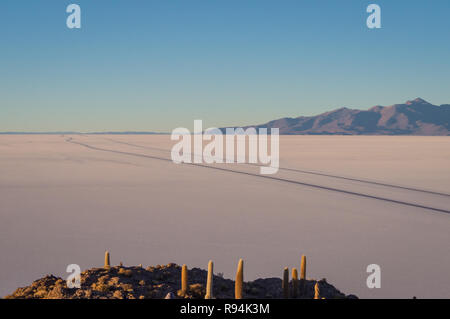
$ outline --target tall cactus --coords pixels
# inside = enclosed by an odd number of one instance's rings
[[[306,292],[306,256],[304,255],[302,255],[301,259],[300,278],[300,296],[304,295]]]
[[[244,266],[243,261],[244,260],[240,259],[238,264],[237,273],[236,271],[235,290],[235,299],[242,299],[243,297],[243,268]]]
[[[181,290],[180,292],[182,296],[185,296],[187,294],[188,288],[188,270],[186,265],[184,264],[183,263],[181,274]]]
[[[110,267],[110,256],[109,251],[106,251],[105,254],[104,267],[105,269],[109,269]]]
[[[283,293],[283,298],[288,299],[289,297],[289,271],[288,267],[285,267],[283,273],[282,287]]]
[[[297,298],[298,296],[298,272],[296,268],[293,268],[292,271],[292,296],[293,298]]]
[[[304,279],[305,281],[306,277],[306,256],[304,255],[302,255],[301,260],[301,267],[300,271],[301,271],[300,279]]]
[[[207,282],[205,299],[213,299],[213,261],[210,260],[208,264],[208,269]]]
[[[314,287],[314,299],[321,299],[320,296],[320,289],[319,284],[317,281]]]

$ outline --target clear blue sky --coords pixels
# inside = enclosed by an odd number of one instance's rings
[[[178,126],[191,127],[194,119],[203,119],[206,126],[218,126],[256,124],[286,116],[312,115],[338,107],[367,108],[376,104],[387,105],[403,102],[420,96],[434,104],[450,103],[450,0],[418,1],[369,1],[349,0],[343,1],[188,0],[39,0],[0,0],[0,131],[56,131],[61,130],[94,131],[112,130],[169,131]],[[71,3],[80,4],[82,11],[82,29],[72,31],[66,27],[66,6]],[[382,7],[382,29],[371,30],[366,27],[366,6],[375,2]]]

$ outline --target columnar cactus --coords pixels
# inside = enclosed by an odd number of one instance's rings
[[[289,297],[289,271],[288,267],[285,267],[283,273],[282,287],[283,293],[283,297],[286,299],[290,298]]]
[[[185,264],[182,266],[181,277],[181,291],[180,291],[182,296],[184,296],[187,294],[188,288],[188,270],[186,265]]]
[[[210,260],[208,264],[208,269],[207,282],[205,299],[213,299],[213,261]]]
[[[242,299],[243,297],[243,265],[244,267],[243,261],[244,260],[240,259],[238,264],[237,273],[236,271],[235,290],[235,299]]]
[[[301,296],[305,294],[306,286],[306,256],[304,255],[302,255],[301,259],[300,278],[300,294]]]
[[[110,267],[110,256],[109,251],[106,251],[105,254],[105,258],[104,267],[105,269],[109,269]]]
[[[296,268],[293,268],[292,271],[292,296],[293,298],[297,298],[298,296],[298,272]]]
[[[317,281],[314,287],[314,299],[321,299],[320,296],[320,289],[319,284]]]
[[[301,270],[300,279],[301,279],[305,280],[306,278],[306,256],[304,255],[302,255],[301,260],[301,267],[300,272]]]

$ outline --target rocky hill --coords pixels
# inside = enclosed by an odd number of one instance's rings
[[[281,134],[300,135],[304,134],[317,135],[333,134],[340,135],[450,135],[450,105],[448,104],[437,106],[419,98],[400,104],[395,104],[387,107],[381,106],[375,106],[367,110],[350,109],[345,107],[341,108],[315,116],[290,118],[283,118],[260,125],[244,127],[267,128],[279,128]]]
[[[169,265],[144,268],[139,266],[133,267],[116,266],[108,268],[95,268],[84,271],[81,275],[81,288],[67,288],[66,280],[50,275],[34,281],[30,286],[19,288],[13,293],[5,298],[18,299],[140,299],[165,298],[168,294],[174,298],[204,299],[205,293],[207,271],[197,268],[188,270],[189,286],[187,294],[182,297],[178,296],[181,285],[181,267],[175,264],[167,264]],[[278,278],[266,278],[244,283],[243,290],[244,298],[283,298],[282,280]],[[347,296],[322,279],[321,281],[306,280],[304,292],[299,298],[314,298],[314,285],[318,283],[320,290],[320,297],[328,299],[341,298],[357,298],[352,295]],[[234,299],[234,280],[225,279],[220,276],[214,276],[213,280],[214,284],[214,297],[220,299]]]

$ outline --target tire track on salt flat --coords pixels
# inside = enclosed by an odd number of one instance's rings
[[[284,167],[279,167],[279,170],[282,170],[295,172],[312,175],[321,176],[351,181],[368,184],[399,189],[418,192],[446,197],[450,197],[450,194],[443,193],[434,191],[421,189],[412,187],[390,184],[386,183],[373,181],[362,179],[330,174],[311,171],[292,168]],[[165,152],[170,153],[170,151],[162,148],[144,146],[136,144],[125,142],[119,141],[109,138],[103,138],[115,143],[127,145],[134,147],[145,149],[162,151]],[[242,163],[251,166],[257,167],[261,167],[264,165],[248,163]]]
[[[238,174],[270,180],[309,187],[312,188],[330,191],[355,196],[387,202],[407,206],[429,210],[441,213],[450,214],[450,210],[443,209],[422,205],[393,199],[345,190],[331,187],[324,186],[308,183],[265,175],[229,169],[225,168],[193,163],[183,163],[183,165],[187,165],[194,166]],[[137,153],[127,152],[103,148],[94,146],[84,143],[73,141],[73,138],[67,138],[66,142],[79,145],[89,149],[106,152],[125,155],[151,159],[168,162],[172,162],[171,159],[155,156]]]

